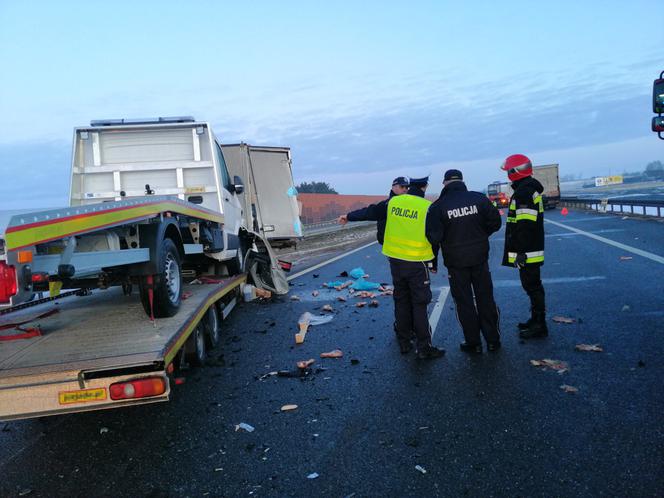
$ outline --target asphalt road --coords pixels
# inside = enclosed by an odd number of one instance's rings
[[[356,496],[664,496],[664,263],[664,225],[659,222],[588,213],[547,213],[546,237],[546,261],[543,271],[549,314],[550,337],[525,343],[518,339],[514,324],[527,316],[527,298],[520,288],[516,270],[500,267],[502,231],[493,237],[491,260],[497,302],[500,306],[504,349],[470,358],[457,349],[462,336],[448,295],[435,330],[434,343],[449,350],[443,359],[424,362],[400,355],[392,333],[392,305],[390,297],[379,297],[379,308],[355,308],[356,297],[345,303],[335,301],[338,291],[322,289],[320,284],[361,265],[374,282],[389,282],[389,269],[376,244],[291,281],[299,302],[286,297],[241,305],[225,323],[225,343],[204,368],[188,371],[169,403],[9,423],[0,428],[0,496],[162,497],[199,496]],[[299,315],[330,303],[335,309],[333,322],[311,328],[303,346],[293,344]],[[295,369],[295,361],[316,358],[311,374],[303,378],[261,376],[272,371]],[[570,370],[562,374],[535,368],[529,361],[546,358],[567,361]],[[446,296],[444,270],[433,279],[434,297]],[[338,348],[344,351],[343,359],[319,359],[319,353]],[[604,352],[577,352],[575,344],[600,344]],[[619,247],[568,229],[566,225],[623,245]],[[574,317],[574,324],[554,323],[552,316]],[[251,433],[234,429],[242,421],[256,428]],[[579,388],[575,395],[559,389],[564,384]],[[297,411],[280,412],[284,404],[298,404]]]

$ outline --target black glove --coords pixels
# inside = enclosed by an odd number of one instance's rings
[[[518,253],[515,259],[514,264],[515,267],[521,269],[525,267],[526,263],[526,254],[524,253]]]

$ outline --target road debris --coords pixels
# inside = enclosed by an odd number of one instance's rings
[[[633,256],[620,256],[619,260],[621,261],[625,261],[632,260],[633,258]]]
[[[370,304],[369,302],[369,307],[371,307],[375,308],[379,306],[379,302],[378,301],[374,299],[375,300],[371,300]]]
[[[350,278],[359,279],[365,276],[366,274],[363,268],[359,267],[352,269],[349,273]]]
[[[578,388],[568,385],[564,384],[559,386],[562,391],[569,393],[573,393],[575,394],[579,392]]]
[[[327,304],[322,307],[322,311],[328,312],[332,312],[334,311],[331,305],[329,304]]]
[[[423,467],[420,465],[416,465],[415,468],[417,471],[423,474],[426,474],[427,472],[427,470]]]
[[[314,290],[312,293],[313,298],[314,297],[316,297],[321,293],[318,290]]]
[[[299,332],[295,336],[296,344],[301,344],[304,342],[309,326],[321,325],[327,323],[335,317],[333,315],[319,316],[314,316],[309,312],[304,312],[298,320]]]
[[[313,359],[307,359],[309,360],[298,361],[297,363],[297,367],[302,370],[310,367],[311,365],[315,363],[315,360]]]
[[[576,320],[573,318],[561,316],[553,316],[552,320],[557,323],[561,323],[570,324],[575,322]]]
[[[109,432],[109,429],[106,427],[101,427],[99,431],[100,434],[104,434]]]
[[[351,361],[351,365],[356,365],[360,364],[360,360],[355,358],[352,358]]]
[[[307,477],[307,479],[315,479],[319,477],[319,474],[314,472],[314,473],[309,474]]]
[[[279,373],[276,371],[273,371],[269,372],[260,376],[258,380],[263,380],[269,377],[271,377],[276,375]]]
[[[338,296],[337,299],[340,302],[345,302],[348,300],[343,296]]]
[[[575,346],[575,350],[579,351],[598,352],[603,352],[603,348],[598,344],[578,344]]]
[[[622,309],[620,310],[623,312],[630,311],[631,309],[632,308],[628,305],[623,305]]]
[[[298,405],[294,404],[289,404],[281,406],[281,410],[282,412],[293,411],[297,409],[298,409]]]
[[[300,301],[300,297],[297,295],[292,295],[291,297],[290,295],[290,300],[293,301]]]
[[[543,369],[549,369],[555,371],[559,374],[562,374],[569,371],[569,367],[567,363],[563,361],[550,359],[543,359],[541,360],[530,360],[530,364],[536,367],[540,367]]]
[[[272,292],[268,290],[258,288],[254,288],[254,292],[256,296],[257,297],[261,299],[270,299],[272,296]]]
[[[344,278],[345,278],[349,277],[349,273],[347,271],[343,271],[337,276]]]
[[[237,432],[240,430],[251,433],[255,430],[255,428],[249,424],[242,422],[242,423],[235,425],[235,432]]]
[[[364,291],[377,290],[382,286],[378,283],[369,282],[364,280],[356,280],[350,287],[357,291]]]
[[[366,306],[368,302],[362,301],[355,304],[355,307],[361,308]]]
[[[321,359],[322,358],[335,358],[335,359],[344,357],[343,356],[343,351],[337,349],[329,352],[324,352],[320,354]]]

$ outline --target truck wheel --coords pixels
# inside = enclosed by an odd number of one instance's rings
[[[220,341],[221,325],[219,314],[215,303],[209,307],[204,320],[204,323],[208,348],[211,350],[218,346]]]
[[[245,261],[245,255],[243,251],[242,247],[239,247],[234,257],[226,262],[227,267],[229,276],[233,276],[238,275],[244,271]]]
[[[175,315],[180,307],[182,290],[181,261],[179,252],[175,244],[170,238],[166,238],[162,242],[161,246],[157,255],[157,262],[158,274],[153,277],[153,306],[154,316],[158,318],[169,317]],[[142,277],[140,281],[140,294],[142,304],[147,314],[150,315],[149,288],[147,281],[147,277]]]
[[[206,354],[206,347],[205,332],[203,326],[199,323],[189,337],[186,346],[186,360],[194,366],[200,366],[204,365]]]

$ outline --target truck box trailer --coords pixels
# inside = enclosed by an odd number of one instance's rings
[[[271,147],[257,146],[241,143],[221,146],[230,174],[239,176],[244,180],[245,192],[243,198],[244,203],[243,208],[246,226],[263,235],[274,245],[293,245],[303,236],[297,195],[292,176],[292,165],[290,149],[286,147]]]
[[[550,165],[533,166],[533,177],[539,181],[543,186],[543,202],[545,210],[557,207],[560,201],[559,164],[550,164]],[[510,182],[499,182],[497,181],[487,186],[487,195],[491,201],[495,201],[498,207],[503,207],[507,205],[513,193]]]

